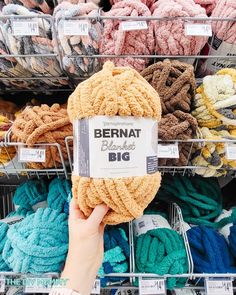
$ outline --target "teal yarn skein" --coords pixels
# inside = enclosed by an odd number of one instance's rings
[[[7,233],[7,239],[3,249],[2,256],[7,265],[15,272],[26,273],[33,273],[60,272],[66,257],[68,249],[68,216],[50,208],[39,208],[35,213],[30,215],[20,222],[10,227]]]
[[[49,190],[47,199],[48,205],[51,208],[59,211],[60,212],[68,213],[68,207],[67,209],[70,200],[71,194],[71,190],[72,186],[70,182],[66,179],[54,178],[51,182],[49,186]]]
[[[184,220],[185,221],[190,224],[199,225],[203,224],[204,225],[219,228],[229,223],[229,219],[223,219],[217,223],[214,222],[215,218],[221,214],[222,210],[222,197],[220,188],[218,183],[216,179],[212,178],[204,178],[200,176],[195,176],[191,178],[186,176],[175,175],[175,177],[169,176],[163,177],[162,184],[161,188],[157,195],[157,198],[164,201],[168,203],[177,203],[181,208]]]
[[[137,237],[135,244],[135,259],[137,271],[143,273],[151,273],[160,275],[171,274],[173,275],[187,273],[188,271],[188,262],[187,255],[183,239],[177,232],[171,229],[165,228],[158,228],[148,231],[148,232]],[[167,278],[167,287],[170,291],[176,287],[183,287],[186,282],[186,278]]]
[[[0,221],[0,271],[10,271],[10,269],[3,259],[2,256],[2,252],[6,242],[7,238],[7,232],[9,228],[8,224],[5,223]]]
[[[40,202],[48,200],[47,199],[48,191],[46,183],[42,180],[41,180],[35,179],[37,180],[29,180],[26,182],[20,185],[15,192],[13,199],[13,203],[16,205],[29,210],[33,210],[33,206]]]

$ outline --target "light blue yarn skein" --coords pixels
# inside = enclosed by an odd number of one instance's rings
[[[66,257],[68,249],[68,216],[50,208],[39,208],[35,213],[27,217],[21,222],[17,223],[10,228],[7,233],[7,240],[4,247],[2,256],[7,264],[14,272],[31,273],[60,272]]]
[[[0,222],[0,271],[9,271],[10,269],[3,259],[2,256],[2,252],[7,239],[7,232],[9,228],[8,224],[4,223],[5,222]]]

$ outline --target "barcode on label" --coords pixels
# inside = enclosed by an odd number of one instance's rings
[[[158,144],[158,158],[179,158],[179,152],[178,143],[173,143],[175,144]]]
[[[194,24],[186,23],[185,26],[185,35],[188,36],[212,36],[212,28],[211,24]]]
[[[4,293],[5,295],[5,284],[6,286],[5,277],[2,275],[0,275],[0,293]]]
[[[123,21],[122,23],[121,21],[120,27],[121,25],[121,30],[124,31],[142,30],[144,30],[148,29],[148,26],[146,21]]]
[[[139,282],[139,288],[140,294],[145,295],[165,295],[166,293],[165,281],[162,279],[156,279],[144,280],[140,279]]]
[[[91,294],[100,294],[101,290],[101,284],[99,279],[96,279],[94,283],[93,290],[92,288]]]
[[[63,29],[64,35],[71,35],[88,36],[89,34],[89,22],[85,20],[65,20],[63,23]]]
[[[35,36],[39,35],[39,29],[38,20],[25,21],[13,20],[12,21],[12,27],[13,35],[16,36]]]
[[[143,220],[142,222],[139,222],[138,224],[140,229],[141,228],[145,227],[145,224]]]
[[[236,144],[226,144],[225,147],[226,154],[226,158],[229,160],[236,160]]]
[[[19,162],[37,162],[41,163],[45,162],[46,158],[46,150],[43,148],[38,149],[36,148],[28,148],[20,147],[18,150],[18,156]]]
[[[209,295],[233,295],[233,285],[231,280],[206,280],[206,294]]]

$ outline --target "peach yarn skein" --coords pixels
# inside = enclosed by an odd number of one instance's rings
[[[101,47],[100,53],[108,55],[148,55],[153,54],[154,48],[153,21],[148,23],[148,29],[142,30],[127,31],[123,31],[121,25],[121,21],[112,19],[104,19],[104,30],[102,38]],[[134,17],[143,16],[150,17],[151,13],[147,6],[139,1],[135,0],[125,0],[115,3],[109,12],[105,13],[105,16],[116,17],[126,16],[130,16]],[[129,66],[135,69],[140,72],[144,69],[148,62],[148,58],[137,58],[130,56],[132,57],[120,58],[112,58],[112,62],[113,62],[118,66]]]
[[[102,70],[78,85],[74,92],[70,95],[67,108],[69,117],[72,122],[77,119],[92,117],[97,115],[110,116],[128,116],[152,118],[159,121],[161,117],[161,108],[159,95],[138,72],[128,67],[115,67],[112,62],[106,62]],[[105,224],[116,224],[130,221],[141,216],[144,210],[153,199],[160,186],[161,176],[159,172],[139,177],[115,178],[91,178],[72,175],[72,187],[73,195],[85,216],[89,216],[96,205],[103,203],[107,204],[110,209],[104,219]]]

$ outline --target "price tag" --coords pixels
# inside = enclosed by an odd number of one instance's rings
[[[27,293],[50,293],[52,286],[52,279],[50,278],[36,278],[30,277],[32,278],[26,278],[24,292]]]
[[[211,24],[199,24],[185,23],[185,35],[188,36],[212,36],[212,28]]]
[[[174,292],[175,295],[205,295],[205,292],[201,290],[185,289],[175,289]]]
[[[101,290],[101,284],[99,279],[96,279],[94,283],[93,290],[92,288],[91,294],[100,294]]]
[[[206,294],[209,295],[233,295],[233,285],[231,280],[222,280],[218,279],[220,280],[206,280]]]
[[[140,294],[145,295],[165,295],[166,293],[165,280],[163,279],[156,279],[144,280],[140,279],[139,282],[139,290]]]
[[[178,159],[179,157],[179,152],[178,143],[173,143],[175,144],[158,144],[158,151],[157,149],[158,158],[169,158]]]
[[[5,285],[6,287],[5,277],[2,275],[0,275],[0,293],[4,293],[5,295]]]
[[[85,20],[64,20],[63,25],[63,29],[64,35],[68,35],[68,36],[72,35],[87,36],[89,35],[89,22]]]
[[[16,20],[12,20],[12,25],[13,35],[16,36],[38,36],[39,34],[39,29],[38,20],[25,21],[21,20],[22,21]]]
[[[148,29],[148,26],[146,21],[124,21],[120,23],[121,29],[123,31],[129,31],[140,30],[144,30]]]
[[[45,148],[28,148],[20,147],[18,150],[18,156],[19,162],[38,162],[40,163],[45,162],[46,158],[46,152]]]
[[[236,160],[236,144],[229,144],[229,143],[225,145],[226,154],[226,158],[229,160]]]

